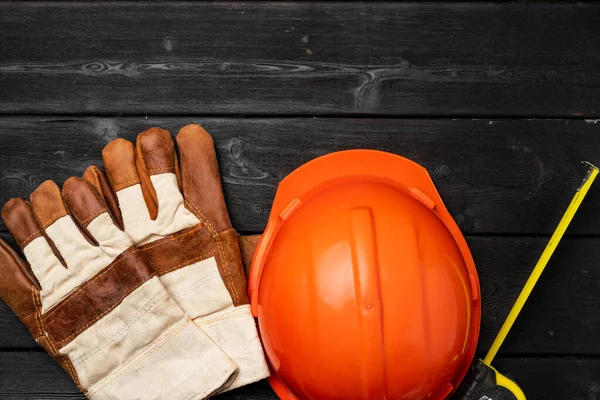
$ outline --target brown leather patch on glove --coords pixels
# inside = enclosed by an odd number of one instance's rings
[[[220,175],[212,137],[199,125],[189,125],[182,128],[177,136],[178,154],[171,133],[161,128],[151,128],[139,134],[135,145],[120,139],[107,145],[103,152],[103,156],[109,181],[115,194],[103,197],[119,197],[120,191],[129,187],[129,183],[139,184],[147,210],[130,210],[131,214],[141,212],[138,216],[126,215],[124,204],[120,204],[123,221],[130,221],[141,226],[124,225],[125,230],[142,250],[156,272],[160,275],[189,265],[193,262],[215,255],[219,272],[235,306],[248,303],[246,281],[236,234],[231,225],[222,190]],[[164,178],[168,181],[168,174],[176,175],[177,186],[170,186],[171,193],[162,196],[184,197],[184,207],[197,218],[197,226],[188,225],[179,231],[164,234],[164,230],[178,225],[178,215],[169,216],[159,215],[164,207],[155,187],[155,179]],[[101,191],[102,178],[98,178],[98,170],[85,174]],[[174,218],[169,224],[159,227],[164,218]],[[147,232],[149,237],[156,236],[151,240],[142,237],[140,232]],[[147,216],[152,220],[139,223]]]
[[[132,292],[155,275],[149,268],[137,249],[133,247],[120,255],[107,267],[65,298],[42,317],[46,331],[59,348],[63,347],[90,326],[112,310],[126,297]]]

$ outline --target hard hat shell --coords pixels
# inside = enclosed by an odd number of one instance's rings
[[[267,228],[255,253],[249,281],[251,304],[272,373],[270,384],[281,399],[322,400],[351,399],[444,399],[452,393],[466,374],[475,352],[479,330],[481,309],[478,279],[473,260],[462,234],[444,205],[426,170],[410,160],[388,153],[370,150],[349,150],[322,156],[300,167],[284,179],[277,190]]]

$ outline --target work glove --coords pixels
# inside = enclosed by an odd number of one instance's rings
[[[254,320],[251,314],[245,278],[236,231],[231,226],[222,191],[220,177],[212,137],[199,125],[188,125],[180,130],[176,138],[179,151],[177,155],[171,133],[159,128],[152,128],[138,135],[135,146],[125,139],[117,139],[108,144],[103,151],[103,159],[108,180],[98,168],[92,165],[83,175],[105,198],[117,220],[148,260],[171,296],[192,319],[239,367],[238,374],[232,384],[220,391],[233,389],[266,378],[269,374]]]
[[[250,276],[253,258],[257,247],[263,234],[254,234],[252,235],[243,235],[239,236],[239,243],[242,257],[242,261],[246,277]]]
[[[26,257],[27,262],[5,243],[0,240],[0,295],[25,325],[39,344],[63,367],[86,396],[93,400],[172,399],[203,399],[235,378],[236,366],[202,330],[198,329],[169,295],[130,238],[115,225],[105,203],[90,184],[80,178],[70,178],[63,186],[62,194],[54,182],[46,181],[33,192],[29,202],[22,199],[12,199],[3,207],[2,218]]]

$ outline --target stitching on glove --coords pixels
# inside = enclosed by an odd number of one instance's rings
[[[161,275],[171,272],[180,268],[199,261],[209,258],[209,256],[214,256],[214,251],[209,251],[190,258],[166,270],[161,271]],[[166,243],[173,241],[178,241],[179,237],[173,234],[166,240],[159,241],[139,247],[138,250],[144,251],[155,247],[164,245]],[[198,224],[193,228],[189,231],[185,233],[186,236],[194,234],[202,229],[202,225]]]
[[[172,235],[168,235],[170,236],[169,239],[165,240],[160,240],[160,239],[150,244],[144,245],[139,247],[138,249],[142,249],[144,250],[153,248],[172,241],[177,240],[177,239],[173,233]]]
[[[121,302],[117,302],[110,308],[92,320],[87,324],[67,337],[56,343],[61,347],[63,347],[65,343],[69,341],[74,337],[84,331],[115,308]],[[109,271],[115,268],[130,256],[137,254],[138,250],[137,249],[124,256],[118,261],[95,276],[74,290],[83,288],[90,284],[90,282],[96,280]],[[74,297],[69,296],[60,303],[61,307],[67,304]],[[121,300],[128,296],[132,292],[140,286],[132,288],[125,293]],[[48,319],[52,313],[59,308],[55,307],[43,316]],[[151,272],[147,281],[156,276],[156,272]]]
[[[90,397],[109,384],[124,374],[130,369],[129,366],[133,367],[137,365],[146,359],[165,345],[170,337],[178,333],[190,324],[191,322],[187,317],[180,326],[174,326],[171,330],[166,332],[163,337],[159,338],[154,342],[152,343],[157,345],[154,349],[147,354],[140,358],[141,359],[136,360],[137,355],[131,358],[127,363],[123,364],[120,368],[113,372],[114,376],[109,379],[108,381],[102,382],[102,384],[92,390],[88,392],[88,396]],[[142,349],[138,354],[142,353],[146,349]],[[121,369],[120,373],[117,374],[115,373]]]
[[[174,172],[175,168],[173,167],[162,167],[160,168],[156,168],[148,170],[147,172],[150,174],[157,172]]]
[[[202,276],[202,279],[195,280],[193,283],[186,287],[184,291],[180,291],[176,293],[171,293],[172,299],[181,299],[187,297],[191,292],[196,292],[198,288],[216,279],[221,280],[220,276],[216,277],[212,276]]]
[[[92,220],[96,218],[98,216],[108,211],[106,207],[104,207],[96,213],[82,221],[80,221],[81,224],[85,226]],[[63,199],[69,209],[73,210],[74,208],[69,200]]]
[[[235,304],[239,303],[239,297],[237,291],[233,282],[229,268],[229,263],[226,258],[224,254],[224,250],[222,244],[220,236],[216,231],[212,225],[195,204],[186,196],[186,202],[197,214],[198,218],[202,220],[211,233],[216,242],[220,252],[221,258],[224,264],[224,270],[226,278],[226,283],[231,294]]]
[[[117,192],[124,189],[134,185],[137,184],[141,183],[140,182],[139,178],[136,178],[129,181],[125,182],[124,182],[120,185],[116,186],[114,190]]]
[[[45,331],[44,331],[40,316],[41,312],[40,314],[41,305],[38,305],[37,298],[35,295],[36,293],[36,289],[32,284],[32,298],[34,305],[36,309],[35,315],[35,319],[37,323],[39,331],[42,332],[45,336]]]
[[[61,307],[65,305],[71,301],[73,297],[71,294],[79,289],[84,288],[90,284],[94,281],[98,279],[108,272],[114,269],[124,261],[133,255],[137,254],[138,250],[139,249],[131,250],[131,248],[120,254],[122,258],[115,263],[111,265],[106,267],[100,272],[72,291],[70,295],[65,298],[54,307],[50,310],[44,314],[44,318],[49,318],[61,305]],[[125,254],[125,253],[129,251],[129,254]]]
[[[82,225],[86,225],[93,220],[104,213],[108,211],[107,208],[102,208],[99,212],[94,215],[91,216],[82,221],[81,222]]]
[[[211,251],[185,261],[167,270],[163,271],[163,275],[178,269],[184,266],[186,266],[196,262],[204,260],[208,258],[208,256],[214,255],[215,254]]]
[[[42,236],[42,233],[38,231],[39,232],[36,232],[22,241],[22,248],[25,248],[30,242],[31,241],[37,237],[35,236]]]
[[[159,246],[163,245],[163,244],[174,240],[178,240],[178,238],[175,234],[171,234],[169,239],[168,240],[160,241],[161,240],[157,241],[139,247],[139,249],[143,249],[144,250],[153,248]],[[186,231],[185,236],[193,234],[200,230],[201,230],[202,226],[201,224],[197,224],[197,225],[187,232]]]
[[[239,307],[235,307],[231,312],[222,314],[218,317],[213,318],[209,319],[204,319],[203,317],[197,318],[194,322],[198,325],[204,326],[216,322],[218,322],[241,316],[248,312],[247,309],[240,309]]]
[[[127,332],[132,325],[151,311],[158,302],[168,296],[167,292],[163,290],[158,290],[153,296],[149,297],[148,301],[140,307],[140,309],[137,314],[132,318],[128,324],[112,336],[105,339],[96,346],[90,349],[74,360],[75,365],[79,365],[93,356],[101,350],[121,337]]]
[[[70,360],[65,356],[60,354],[56,348],[50,336],[44,328],[44,325],[41,318],[41,300],[35,286],[32,286],[32,297],[36,311],[35,315],[38,326],[38,328],[43,334],[49,347],[50,352],[52,356],[57,359],[62,359],[65,361],[64,363],[68,371],[78,388],[79,388],[83,391],[78,375],[75,370]]]
[[[120,302],[140,286],[137,286],[127,291],[118,303],[114,304],[112,307],[102,314],[93,319],[93,320],[79,330],[75,332],[68,337],[57,343],[63,347],[63,343],[68,342],[74,337],[78,335],[109,313],[121,303]],[[150,278],[154,277],[156,274],[150,274]]]
[[[46,229],[60,218],[67,215],[63,210],[61,210],[57,212],[49,217],[49,221],[48,223],[43,225],[43,228]]]

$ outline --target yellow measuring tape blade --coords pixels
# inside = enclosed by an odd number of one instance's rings
[[[483,361],[487,365],[491,365],[492,362],[528,298],[542,273],[561,239],[592,184],[599,172],[598,168],[589,163],[583,162],[589,169],[588,174],[578,189],[552,236],[520,294],[487,354]]]

